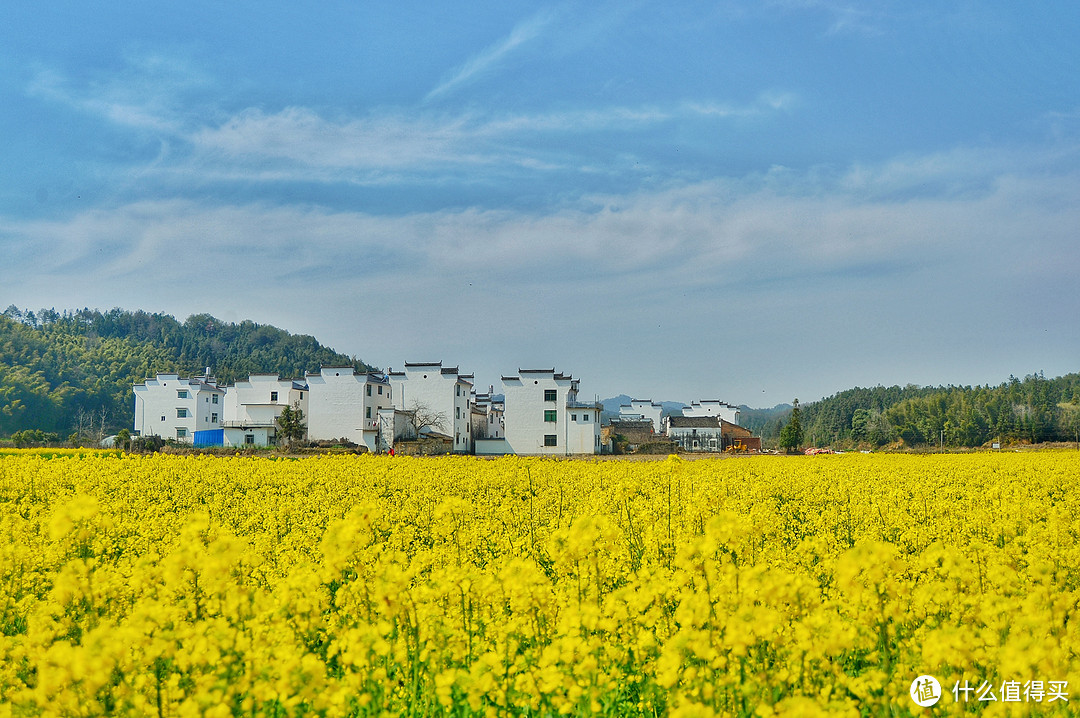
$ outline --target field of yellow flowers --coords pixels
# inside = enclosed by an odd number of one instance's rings
[[[704,716],[1069,715],[1080,700],[1080,452],[930,456],[858,455],[642,462],[356,456],[279,460],[251,457],[72,455],[14,452],[0,456],[0,716],[587,715]],[[914,702],[913,680],[925,674],[939,685],[919,684],[920,698],[939,699],[927,709]]]

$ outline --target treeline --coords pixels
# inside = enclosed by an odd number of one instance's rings
[[[1013,377],[999,386],[921,387],[915,385],[851,389],[801,407],[804,442],[808,445],[841,447],[901,445],[908,446],[978,447],[989,443],[1080,441],[1080,373],[1049,379],[1039,372],[1020,379]],[[774,410],[750,410],[750,428],[758,432],[766,445],[775,445],[790,413],[790,407],[779,407]]]
[[[193,315],[182,323],[170,315],[115,309],[105,312],[87,309],[59,312],[52,309],[26,312],[12,305],[0,315],[0,436],[9,437],[19,432],[36,430],[69,439],[112,433],[123,427],[130,428],[133,411],[132,385],[161,371],[190,376],[202,375],[208,366],[219,382],[232,383],[254,373],[277,373],[284,377],[299,377],[322,366],[353,366],[362,371],[372,368],[361,361],[321,345],[311,336],[291,334],[278,328],[246,321],[237,324],[222,321],[207,314]]]

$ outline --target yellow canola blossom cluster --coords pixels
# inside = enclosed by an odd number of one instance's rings
[[[0,716],[492,716],[511,715],[772,716],[1070,715],[1080,703],[1080,451],[1021,454],[781,457],[641,462],[355,456],[277,460],[251,457],[46,455],[30,452],[0,455]],[[994,702],[954,687],[1008,682],[1056,687],[1013,700],[996,687]],[[908,691],[921,674],[937,677],[942,695],[934,708],[920,708]]]

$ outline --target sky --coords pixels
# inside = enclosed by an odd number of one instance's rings
[[[65,309],[117,307],[276,325],[386,369],[411,361],[440,361],[474,374],[481,389],[522,368],[553,368],[581,379],[581,395],[680,401],[714,399],[757,407],[817,399],[856,386],[997,384],[1014,375],[1080,372],[1080,4],[1069,1],[780,0],[527,2],[126,2],[8,1],[0,33],[0,306]]]

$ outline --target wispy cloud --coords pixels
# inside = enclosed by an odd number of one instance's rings
[[[955,355],[948,335],[983,331],[979,318],[1044,314],[1049,305],[1064,317],[1080,310],[1074,279],[1080,268],[1074,229],[1080,225],[1080,177],[1073,168],[1039,172],[1037,157],[1023,170],[1011,158],[972,150],[895,160],[829,174],[778,169],[761,175],[673,185],[657,190],[594,195],[542,210],[464,209],[381,215],[300,205],[225,204],[199,200],[146,201],[86,211],[64,219],[0,221],[0,235],[9,251],[0,272],[5,301],[40,306],[123,306],[197,312],[269,321],[309,333],[371,361],[399,361],[403,353],[427,354],[434,350],[491,377],[520,361],[545,357],[551,348],[525,330],[560,316],[567,336],[589,336],[586,348],[563,347],[551,360],[578,373],[602,377],[605,358],[595,345],[619,351],[630,337],[648,337],[695,352],[716,351],[709,326],[775,348],[778,335],[799,342],[809,362],[814,351],[887,361],[897,342],[936,341]],[[516,352],[511,357],[460,329],[475,316],[500,329],[500,343]],[[970,191],[910,192],[909,187],[969,185]],[[394,317],[394,331],[373,331],[369,317]],[[659,346],[639,362],[645,375],[663,350]],[[178,252],[199,271],[177,272]],[[433,312],[463,320],[432,322]],[[883,363],[874,374],[857,381],[880,381]],[[962,354],[955,369],[964,378]]]
[[[851,33],[866,35],[879,35],[884,31],[892,3],[888,0],[862,0],[855,2],[848,0],[770,0],[769,7],[790,10],[800,10],[821,13],[826,17],[829,24],[826,34],[835,35]]]
[[[961,276],[973,273],[959,266],[997,264],[1004,273],[1014,268],[1015,237],[1025,236],[1024,225],[1039,224],[1041,231],[1024,252],[1041,266],[1076,267],[1080,255],[1072,246],[1073,228],[1080,225],[1080,211],[1072,200],[1080,194],[1080,177],[1071,171],[1049,177],[996,172],[976,180],[962,178],[970,156],[957,154],[858,168],[831,178],[780,172],[762,176],[674,185],[660,190],[590,196],[565,205],[539,210],[447,210],[387,216],[298,205],[223,205],[191,200],[148,201],[84,212],[66,220],[0,221],[0,233],[31,256],[39,252],[68,258],[51,272],[62,274],[96,264],[97,280],[125,278],[151,282],[171,271],[170,258],[178,246],[192,256],[206,256],[231,265],[244,286],[286,271],[323,271],[339,277],[341,267],[365,267],[373,254],[395,259],[377,271],[398,281],[443,281],[440,277],[484,266],[498,267],[503,279],[530,282],[538,267],[562,268],[557,274],[573,282],[576,275],[617,283],[627,275],[649,276],[661,284],[711,286],[719,282],[734,285],[774,273],[811,275],[846,267],[909,266],[912,261],[956,265]],[[981,191],[923,195],[880,189],[961,182],[977,183]],[[4,281],[19,282],[17,270]]]
[[[597,157],[599,145],[588,138],[596,133],[650,133],[673,123],[753,120],[787,112],[798,103],[795,94],[779,91],[764,92],[747,104],[706,99],[637,106],[616,105],[571,107],[557,111],[515,112],[421,109],[383,107],[333,114],[297,105],[273,111],[253,107],[226,115],[220,107],[192,100],[209,80],[183,62],[156,56],[130,59],[128,66],[116,75],[78,81],[57,71],[41,68],[28,88],[28,93],[67,106],[124,129],[151,132],[169,149],[149,166],[124,168],[124,172],[180,179],[186,172],[199,182],[298,182],[381,184],[401,182],[407,172],[429,180],[449,171],[455,179],[479,167],[534,173],[570,170],[589,173],[622,171],[625,157]],[[548,14],[539,14],[518,26],[505,41],[475,60],[450,85],[478,72],[538,34],[548,21]]]
[[[542,11],[516,25],[506,37],[481,51],[452,72],[448,78],[444,80],[424,97],[424,101],[428,102],[450,93],[484,73],[490,71],[507,57],[539,36],[552,20],[552,14],[547,11]]]
[[[457,114],[385,112],[372,113],[363,118],[328,119],[307,108],[292,107],[270,114],[257,109],[245,110],[219,125],[203,127],[188,137],[198,153],[219,166],[238,162],[250,167],[252,163],[275,162],[280,164],[259,168],[280,179],[288,175],[290,167],[296,167],[304,179],[342,179],[343,172],[356,179],[354,172],[394,172],[411,168],[435,171],[448,165],[512,165],[533,170],[558,169],[565,163],[552,161],[552,149],[535,149],[536,142],[553,134],[579,136],[599,132],[641,132],[672,121],[744,119],[784,112],[796,101],[790,93],[764,93],[753,103],[742,105],[707,102],[685,102],[670,106],[611,107],[528,114]],[[574,155],[571,146],[562,142],[555,154],[566,157]]]
[[[38,68],[27,88],[28,95],[60,104],[120,126],[169,134],[181,133],[190,121],[189,94],[209,84],[209,80],[189,63],[177,57],[154,54],[129,56],[122,70],[106,73],[98,73],[78,82],[55,69],[44,67]]]

